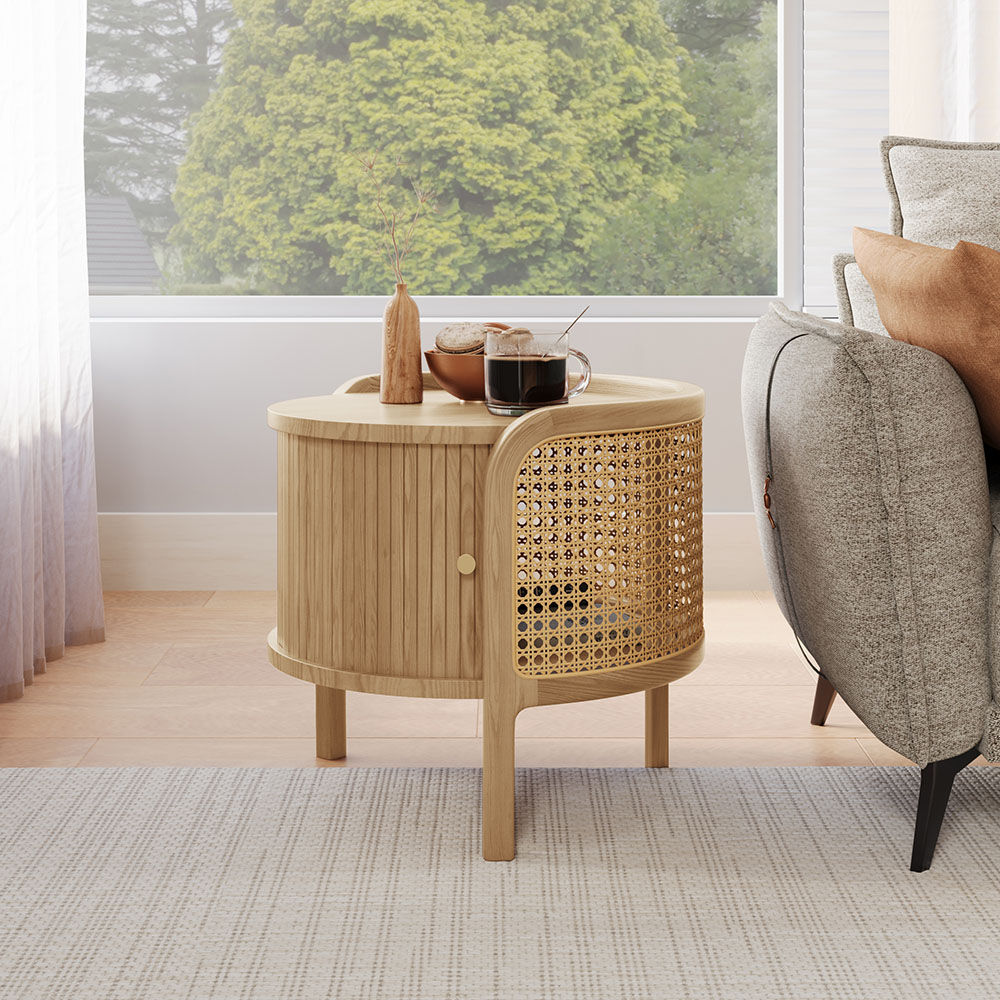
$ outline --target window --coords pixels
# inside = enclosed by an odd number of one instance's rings
[[[826,316],[837,316],[832,277],[832,256],[839,252],[851,252],[853,225],[886,231],[889,219],[889,204],[879,156],[879,141],[889,130],[889,0],[806,0],[804,15],[804,301],[807,310]]]
[[[779,292],[779,19],[775,0],[405,0],[347,4],[322,0],[90,0],[86,146],[91,282],[95,294],[384,296],[393,279],[385,258],[383,209],[404,239],[414,208],[420,208],[403,274],[414,293],[437,296],[772,296]]]

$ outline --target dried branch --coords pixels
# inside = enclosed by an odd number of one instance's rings
[[[403,283],[402,264],[411,249],[412,239],[417,222],[427,206],[432,204],[432,192],[418,186],[415,180],[409,180],[417,202],[414,211],[405,227],[401,225],[397,211],[391,208],[387,210],[384,200],[385,179],[378,175],[378,152],[354,157],[372,182],[375,192],[375,207],[382,221],[382,249],[386,254],[397,283]],[[406,166],[398,157],[394,164],[394,175],[402,172]]]
[[[416,182],[411,180],[411,184],[416,198],[416,206],[405,235],[402,254],[404,258],[409,252],[413,234],[416,224],[425,205],[429,203],[432,196],[430,192],[419,187]]]

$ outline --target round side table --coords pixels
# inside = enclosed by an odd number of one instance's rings
[[[379,404],[377,375],[352,380],[332,395],[287,401],[268,408],[268,424],[278,432],[278,621],[268,640],[273,666],[316,685],[316,756],[332,760],[346,755],[345,690],[422,697],[483,698],[484,706],[483,851],[489,861],[514,857],[514,723],[520,709],[646,690],[646,766],[668,764],[668,684],[698,666],[703,646],[701,436],[704,396],[698,386],[667,380],[595,375],[588,391],[565,405],[542,408],[515,419],[491,415],[482,403],[459,403],[426,375],[423,404]]]

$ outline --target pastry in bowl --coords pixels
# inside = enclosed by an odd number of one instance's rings
[[[463,401],[485,401],[484,351],[486,335],[489,330],[508,329],[506,324],[495,322],[479,323],[462,322],[446,325],[435,337],[435,349],[424,352],[428,367],[441,387]]]
[[[484,348],[487,331],[487,326],[481,323],[465,322],[451,323],[439,331],[435,339],[435,346],[439,352],[456,355],[475,354],[481,354]]]

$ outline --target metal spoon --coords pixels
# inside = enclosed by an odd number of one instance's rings
[[[559,344],[568,334],[571,329],[588,310],[590,306],[589,303],[581,312],[567,327],[563,332],[546,350],[542,357],[548,357],[551,350],[556,348]]]

